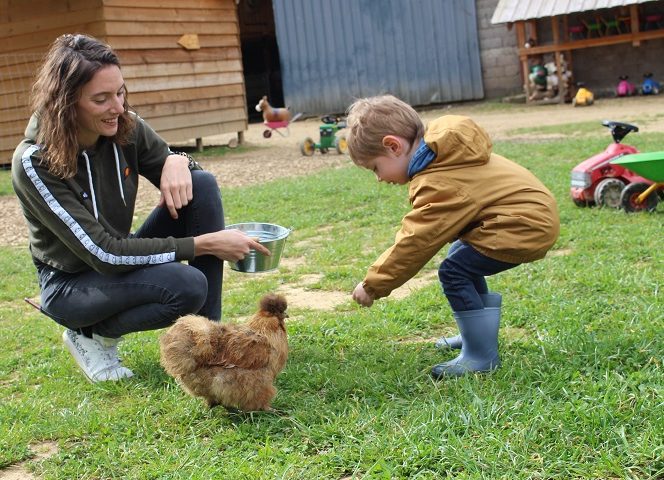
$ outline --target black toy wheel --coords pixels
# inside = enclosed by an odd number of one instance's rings
[[[572,200],[575,206],[582,208],[588,207],[588,205],[587,201],[573,198]]]
[[[594,192],[594,197],[595,203],[598,207],[619,208],[621,207],[621,195],[625,185],[619,178],[605,178],[598,183]]]
[[[322,147],[320,149],[321,154],[327,154],[329,150],[328,148]]]
[[[648,184],[641,182],[637,182],[627,185],[623,190],[621,196],[621,203],[624,210],[629,213],[640,211],[646,211],[651,212],[655,210],[658,202],[658,200],[656,192],[652,192],[643,202],[639,203],[638,198],[649,186]]]
[[[315,142],[309,137],[308,137],[304,139],[304,140],[300,145],[300,150],[302,155],[309,156],[313,156],[314,152],[315,152],[316,146]]]
[[[336,124],[339,119],[339,118],[332,115],[325,115],[321,117],[321,121],[325,124]]]
[[[265,131],[264,129],[263,136],[265,138],[270,138],[272,134],[271,130],[266,129]]]
[[[344,136],[340,136],[336,138],[335,143],[336,150],[338,154],[346,154],[348,151],[348,147],[346,139]]]

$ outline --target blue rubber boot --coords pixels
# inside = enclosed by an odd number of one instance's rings
[[[456,377],[475,372],[488,372],[496,369],[501,365],[498,353],[498,334],[500,319],[500,308],[485,308],[480,310],[454,312],[454,316],[460,331],[462,339],[462,346],[460,356],[450,361],[436,365],[431,369],[431,374],[434,379],[440,379],[446,377]]]
[[[461,349],[462,343],[461,335],[457,335],[452,337],[442,337],[435,342],[435,347],[442,350],[453,349]],[[482,300],[485,308],[496,308],[500,309],[502,304],[502,294],[491,292],[486,294],[479,294]]]

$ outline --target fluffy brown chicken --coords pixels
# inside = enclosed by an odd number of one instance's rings
[[[173,376],[188,394],[204,398],[210,408],[218,405],[247,411],[271,409],[271,401],[276,394],[276,389],[273,385],[274,380],[284,367],[288,354],[288,344],[285,323],[287,303],[284,297],[269,293],[261,299],[259,311],[245,324],[217,323],[200,316],[190,315],[181,318],[160,338],[161,362],[166,371]]]

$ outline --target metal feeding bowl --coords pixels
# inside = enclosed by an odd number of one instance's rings
[[[271,271],[277,268],[285,245],[286,239],[289,235],[291,230],[275,224],[250,222],[248,223],[239,223],[226,226],[226,229],[236,229],[242,231],[252,238],[254,238],[271,252],[271,256],[267,256],[253,249],[246,255],[244,259],[234,263],[229,262],[232,270],[247,273],[255,273]]]

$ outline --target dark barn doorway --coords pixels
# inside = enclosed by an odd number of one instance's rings
[[[262,115],[254,109],[256,105],[262,96],[267,95],[270,104],[276,107],[284,107],[284,99],[282,86],[280,60],[276,37],[272,0],[241,0],[238,5],[238,13],[240,30],[242,57],[245,82],[248,117],[250,122],[262,121]]]

